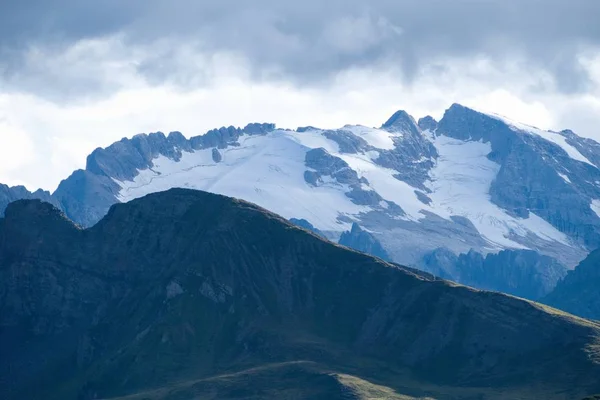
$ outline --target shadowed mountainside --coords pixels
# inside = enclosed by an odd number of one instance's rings
[[[0,395],[7,399],[69,399],[124,398],[132,399],[247,398],[412,398],[423,396],[439,399],[564,399],[581,398],[600,391],[599,325],[543,306],[500,294],[473,290],[337,246],[293,225],[278,216],[246,202],[198,191],[174,189],[111,207],[106,217],[91,229],[79,229],[51,205],[34,199],[10,203],[0,224]]]

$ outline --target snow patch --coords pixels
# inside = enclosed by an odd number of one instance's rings
[[[593,199],[591,202],[590,207],[596,214],[597,215],[600,217],[600,199]]]
[[[541,238],[550,241],[555,241],[567,245],[571,245],[570,241],[567,235],[559,231],[552,225],[548,222],[534,213],[529,211],[529,216],[527,219],[523,219],[520,221],[524,221],[523,227],[536,235]],[[526,232],[521,232],[521,236],[525,236]]]
[[[565,175],[559,172],[557,172],[560,177],[566,182],[570,184],[572,183],[568,176]]]
[[[395,148],[394,142],[392,138],[393,136],[400,137],[403,135],[400,133],[393,134],[383,130],[373,128],[369,128],[364,126],[358,125],[346,125],[343,129],[351,132],[355,135],[362,138],[370,145],[376,148],[380,149],[391,150]]]
[[[305,132],[285,131],[275,131],[277,134],[282,134],[291,140],[295,141],[308,149],[322,148],[331,154],[339,153],[340,149],[338,143],[325,137],[322,130],[310,130]]]
[[[420,211],[423,209],[423,205],[418,199],[414,191],[416,189],[405,182],[399,180],[394,177],[397,171],[377,165],[367,154],[338,154],[337,156],[343,159],[352,169],[356,171],[359,177],[365,177],[369,182],[369,186],[379,194],[383,198],[388,201],[392,201],[401,207],[407,215],[408,219],[417,221],[423,217]]]

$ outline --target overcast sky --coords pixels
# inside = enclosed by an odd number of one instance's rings
[[[569,128],[581,135],[600,139],[600,1],[594,0],[274,0],[9,0],[0,2],[0,182],[54,190],[61,179],[85,165],[85,157],[95,148],[141,132],[179,130],[189,137],[223,125],[244,125],[249,122],[275,122],[279,127],[293,128],[303,125],[337,128],[351,122],[378,127],[397,109],[404,109],[417,118],[429,113],[438,119],[452,102],[493,111],[539,127],[558,130]]]

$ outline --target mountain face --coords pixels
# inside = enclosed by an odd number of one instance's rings
[[[558,283],[554,290],[545,297],[542,302],[580,316],[591,319],[600,320],[600,250],[594,251],[573,270],[569,272],[565,278]]]
[[[600,391],[600,325],[499,293],[480,292],[338,246],[295,226],[278,216],[246,202],[197,191],[174,189],[111,207],[104,219],[85,231],[69,221],[57,208],[37,200],[11,202],[0,222],[0,398],[6,399],[65,399],[312,398],[333,399],[385,397],[389,398],[482,399],[528,398],[563,399],[582,398]]]
[[[378,240],[369,232],[362,229],[358,224],[353,223],[351,231],[347,231],[342,234],[339,240],[339,244],[380,258],[384,260],[390,260],[389,256]]]
[[[188,139],[178,132],[141,134],[94,151],[88,158],[85,170],[76,171],[61,183],[50,199],[72,220],[85,227],[92,226],[106,214],[111,205],[174,187],[198,189],[251,201],[290,220],[298,221],[335,242],[355,224],[370,234],[391,261],[419,267],[433,250],[444,248],[456,255],[474,252],[484,256],[504,250],[531,250],[554,259],[549,264],[561,263],[571,269],[592,250],[600,246],[600,144],[577,136],[571,131],[549,132],[453,104],[439,122],[428,116],[417,121],[404,111],[398,111],[379,128],[349,125],[333,130],[305,127],[294,130],[276,129],[274,124],[250,124],[243,128],[222,128]],[[511,282],[499,282],[495,289],[510,286]],[[554,268],[550,266],[547,275],[554,275]],[[508,268],[517,271],[515,264]]]
[[[533,300],[539,300],[553,290],[556,285],[568,272],[566,267],[550,257],[542,255],[530,250],[503,250],[496,254],[489,254],[485,255],[471,251],[465,254],[456,255],[447,249],[441,248],[433,251],[424,257],[420,268],[433,274],[462,284],[488,290],[493,290]]]

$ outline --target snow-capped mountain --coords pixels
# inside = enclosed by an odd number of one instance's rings
[[[600,242],[600,144],[577,136],[571,131],[551,132],[520,124],[499,116],[486,114],[455,104],[448,109],[439,123],[429,116],[416,121],[404,111],[399,111],[379,128],[349,125],[333,131],[304,126],[295,130],[278,129],[272,124],[251,124],[242,129],[232,127],[209,131],[204,135],[186,139],[180,132],[143,134],[119,141],[104,149],[97,149],[88,157],[86,169],[78,171],[61,183],[53,196],[70,218],[85,226],[92,225],[107,212],[110,205],[174,187],[193,188],[245,199],[290,219],[303,220],[334,241],[356,224],[376,238],[393,261],[415,265],[431,250],[444,247],[457,254],[474,251],[485,254],[507,249],[529,249],[554,258],[572,267]]]

